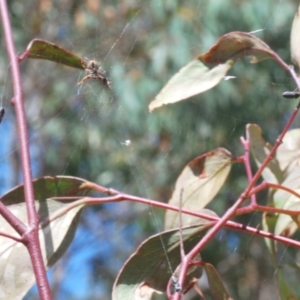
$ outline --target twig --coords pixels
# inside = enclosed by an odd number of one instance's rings
[[[242,156],[244,165],[245,167],[246,173],[248,180],[250,183],[253,178],[252,170],[251,169],[250,158],[249,139],[245,140],[242,136],[240,139],[242,144],[244,148],[244,155]],[[256,195],[254,192],[251,196],[251,202],[252,204],[256,204]]]
[[[41,228],[47,226],[48,224],[75,207],[80,205],[82,206],[108,203],[124,201],[128,201],[142,203],[146,205],[151,205],[163,209],[167,209],[179,212],[180,208],[176,206],[171,205],[158,201],[152,200],[145,198],[134,196],[119,192],[119,194],[114,196],[108,197],[96,198],[90,197],[86,197],[79,200],[71,203],[62,209],[56,212],[56,214],[51,216],[51,218],[41,224]],[[300,241],[295,240],[280,236],[277,236],[271,233],[267,232],[248,226],[235,222],[231,221],[227,221],[224,226],[231,229],[247,232],[251,234],[254,234],[280,242],[286,245],[292,246],[296,247],[300,249]],[[181,208],[182,213],[190,215],[211,221],[212,221],[212,224],[216,223],[221,219],[214,216],[185,209]],[[61,197],[50,198],[56,200],[61,200]],[[62,198],[66,200],[66,196]]]
[[[17,242],[24,243],[23,239],[12,235],[10,234],[8,234],[2,231],[0,231],[0,236],[2,236],[13,240]]]

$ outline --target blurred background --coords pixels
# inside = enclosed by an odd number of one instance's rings
[[[231,31],[252,32],[262,39],[286,61],[290,63],[289,42],[290,28],[299,1],[265,0],[191,0],[187,1],[171,0],[78,1],[64,0],[42,0],[38,1],[8,1],[17,49],[21,55],[32,38],[42,38],[66,48],[80,56],[100,61],[112,82],[112,88],[109,92],[97,81],[90,80],[80,87],[76,84],[85,76],[84,72],[46,61],[28,60],[22,62],[22,73],[26,110],[28,120],[33,173],[35,178],[47,175],[69,175],[81,177],[132,194],[166,202],[170,198],[176,179],[187,162],[197,156],[220,146],[226,148],[236,156],[244,154],[239,138],[244,135],[246,123],[256,123],[263,129],[265,138],[273,144],[297,102],[282,98],[282,92],[296,89],[288,75],[273,61],[269,60],[251,66],[246,58],[238,62],[229,73],[233,78],[222,82],[214,89],[185,101],[162,107],[149,114],[148,105],[173,74],[195,57],[207,51],[221,35]],[[152,210],[142,205],[125,202],[87,208],[82,212],[81,222],[74,239],[66,254],[49,272],[54,299],[110,299],[113,282],[123,264],[141,242],[162,229],[164,211]],[[202,259],[216,266],[233,299],[276,299],[276,271],[272,265],[263,240],[243,233],[224,230],[203,250]],[[7,56],[1,30],[0,83],[0,103],[7,111],[0,128],[1,145],[0,150],[0,194],[4,193],[22,181],[19,158],[14,112],[11,106],[12,87]],[[232,205],[247,184],[243,166],[235,165],[229,179],[209,208],[221,215]],[[238,217],[239,222],[256,226],[260,223],[260,213]],[[35,287],[28,294],[27,299],[38,299]],[[208,299],[207,284],[203,278],[200,285]],[[185,299],[199,299],[191,294]],[[261,193],[262,202],[266,195]],[[299,120],[293,126],[299,127]]]

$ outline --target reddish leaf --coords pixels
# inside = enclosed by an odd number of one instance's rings
[[[217,64],[224,63],[230,59],[237,60],[240,58],[247,56],[252,56],[251,63],[255,63],[263,60],[268,59],[273,57],[274,53],[268,45],[258,38],[250,33],[242,32],[231,32],[222,36],[212,48],[206,53],[200,56],[200,58],[203,62],[208,63]]]
[[[291,31],[290,44],[291,42],[291,56],[293,63],[299,67],[300,67],[300,50],[299,52],[300,46],[300,6],[299,6],[294,18]]]
[[[26,51],[28,52],[28,58],[38,59],[42,59],[49,60],[61,64],[71,67],[80,69],[84,69],[82,63],[82,59],[73,53],[69,51],[50,42],[44,40],[38,39],[33,39],[29,44]]]
[[[230,152],[223,148],[218,148],[214,150],[196,158],[190,162],[188,164],[184,169],[178,178],[176,184],[175,189],[169,203],[176,206],[179,206],[181,191],[183,191],[182,198],[182,207],[186,209],[197,211],[203,208],[213,199],[224,183],[230,171],[232,162],[232,157]],[[165,229],[169,229],[178,227],[178,213],[173,211],[167,210],[165,217]]]

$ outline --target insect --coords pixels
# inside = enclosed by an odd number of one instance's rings
[[[288,99],[296,99],[300,97],[300,92],[291,91],[287,91],[283,93],[282,92],[282,96]]]
[[[101,67],[100,63],[95,60],[82,60],[82,65],[87,75],[79,82],[78,81],[77,85],[81,85],[86,81],[90,79],[94,79],[99,80],[102,82],[105,87],[110,88],[111,82],[106,76],[106,71]]]
[[[5,114],[5,109],[2,107],[0,107],[0,123],[1,123],[3,118]]]

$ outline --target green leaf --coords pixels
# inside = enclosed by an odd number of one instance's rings
[[[278,148],[276,154],[276,158],[279,164],[281,169],[285,176],[286,177],[297,168],[299,168],[300,166],[300,130],[299,128],[288,131],[284,137],[282,143]]]
[[[300,288],[299,283],[300,269],[296,262],[299,262],[298,253],[295,249],[291,249],[287,248],[287,246],[280,243],[276,243],[276,258],[275,265],[276,275],[278,282],[279,295],[281,300],[287,300],[300,299]]]
[[[149,109],[150,112],[159,107],[166,104],[173,103],[180,101],[213,88],[215,86],[223,79],[227,72],[233,65],[233,61],[230,60],[223,64],[219,64],[218,66],[211,68],[207,66],[199,59],[196,59],[192,61],[171,78],[167,84],[150,104]]]
[[[300,295],[300,292],[297,293],[293,291],[288,283],[288,278],[283,278],[282,273],[279,269],[279,273],[278,271],[276,272],[278,280],[278,284],[280,295],[280,299],[283,300],[298,300]]]
[[[277,208],[284,208],[291,203],[296,203],[300,201],[300,199],[290,193],[287,192],[281,189],[279,189],[274,193],[273,200],[274,206]],[[282,183],[282,185],[287,187],[292,190],[299,193],[300,187],[300,168],[297,168],[291,173],[289,175]]]
[[[269,154],[272,147],[268,142],[266,142],[262,136],[262,130],[258,125],[254,124],[248,124],[246,128],[247,139],[250,144],[250,150],[258,167],[260,167],[263,162]],[[262,173],[263,178],[268,182],[273,183],[281,183],[283,179],[283,174],[280,169],[278,161],[276,159],[272,159],[269,163],[264,169]]]
[[[223,78],[236,61],[245,56],[252,56],[251,64],[267,59],[276,57],[274,53],[267,44],[255,36],[251,34],[243,32],[232,32],[222,36],[210,50],[189,63],[173,76],[161,91],[149,105],[149,110],[150,112],[163,105],[180,101],[208,90],[217,85]]]
[[[60,64],[79,69],[84,69],[82,62],[84,60],[73,53],[48,41],[40,39],[33,39],[29,44],[26,51],[28,52],[28,58],[49,60]]]
[[[223,148],[218,148],[216,149],[196,158],[190,162],[188,164],[183,170],[176,182],[175,189],[169,202],[172,205],[179,206],[181,194],[182,190],[182,208],[183,208],[195,211],[199,211],[207,205],[214,197],[223,185],[230,171],[233,158],[230,152]],[[178,227],[178,212],[167,210],[165,217],[165,229],[169,229]]]
[[[295,15],[292,26],[291,33],[290,41],[291,45],[291,56],[293,63],[299,67],[300,67],[300,55],[299,51],[300,43],[300,34],[299,36],[300,28],[300,6],[299,6]]]
[[[270,213],[264,212],[262,215],[262,229],[265,231],[272,233],[274,233],[278,216],[277,214]],[[264,238],[266,244],[269,252],[272,254],[275,252],[275,241],[268,238]]]
[[[291,194],[283,190],[277,190],[274,194],[273,198],[273,202],[275,207],[289,210],[295,210],[300,211],[300,199],[294,195]],[[280,214],[278,217],[275,228],[274,233],[278,235],[281,235],[289,237],[298,229],[299,225],[299,221],[297,216],[292,217],[288,215],[284,214]],[[285,181],[283,181],[282,185],[285,186],[298,193],[300,193],[300,168],[296,168],[293,172],[289,174]]]
[[[114,284],[112,295],[113,300],[144,300],[151,299],[152,292],[161,293],[166,291],[167,284],[174,271],[181,261],[179,243],[180,237],[178,229],[175,230],[165,231],[151,237],[142,243],[131,257],[127,261],[118,275]],[[202,238],[209,226],[207,221],[203,220],[201,225],[191,227],[183,228],[182,232],[183,236],[184,246],[186,252],[190,251],[199,241]],[[192,276],[200,276],[199,269],[196,269],[196,273]],[[170,270],[169,265],[171,266],[172,270]]]
[[[203,266],[206,272],[208,281],[209,282],[210,290],[214,298],[214,300],[229,300],[233,298],[230,298],[228,293],[222,281],[222,280],[214,266],[208,263],[203,263]]]
[[[22,299],[35,281],[30,258],[27,250],[24,245],[15,241],[0,235],[0,299]],[[40,224],[45,223],[56,213],[68,205],[71,201],[58,201],[46,198],[64,196],[77,196],[80,198],[89,191],[83,185],[88,182],[79,178],[64,176],[59,176],[55,177],[46,177],[33,181],[36,200],[36,205],[40,218]],[[53,265],[63,254],[67,249],[73,238],[83,205],[78,205],[54,220],[49,224],[42,227],[39,234],[43,258],[45,264],[47,268]],[[27,218],[26,209],[24,201],[24,191],[23,184],[13,189],[3,196],[2,200],[9,210],[23,222],[27,224]],[[0,225],[1,231],[12,235],[16,235],[15,231],[11,227],[1,215],[0,217]]]

